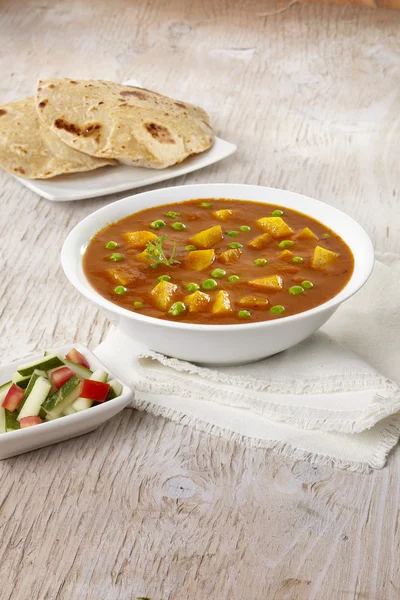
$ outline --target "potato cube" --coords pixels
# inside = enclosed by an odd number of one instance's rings
[[[189,239],[190,244],[192,244],[201,249],[209,249],[223,239],[222,229],[220,225],[218,225],[202,231],[196,234]]]
[[[178,288],[178,286],[174,284],[167,281],[162,280],[154,287],[150,293],[150,297],[151,297],[154,305],[161,310],[167,311],[171,305],[175,294]]]
[[[189,270],[197,271],[201,271],[208,268],[215,260],[215,252],[212,248],[208,250],[198,250],[189,252],[186,261],[186,265]]]
[[[197,290],[193,293],[185,297],[184,301],[188,308],[189,312],[201,312],[205,310],[211,300],[210,296],[207,294]]]
[[[219,220],[224,221],[228,220],[232,215],[233,213],[233,211],[228,209],[224,209],[222,210],[214,211],[212,214],[213,216]]]
[[[121,235],[125,240],[129,244],[131,248],[139,249],[143,249],[149,241],[151,241],[157,238],[157,236],[155,233],[147,231],[137,231],[133,232],[126,232]]]
[[[275,291],[280,291],[283,287],[283,281],[281,277],[277,275],[268,277],[249,281],[249,285],[255,288],[260,289]]]
[[[151,264],[155,262],[154,256],[152,256],[148,253],[147,249],[144,249],[143,251],[135,255],[134,258],[136,261],[144,263]],[[157,254],[156,250],[154,254]]]
[[[279,254],[278,258],[282,260],[287,260],[291,259],[294,255],[290,250],[284,250]]]
[[[126,269],[120,268],[113,268],[115,269],[111,269],[107,270],[107,273],[114,283],[118,283],[119,285],[126,286],[134,279],[128,275]]]
[[[293,231],[285,222],[281,217],[267,217],[259,219],[256,223],[260,229],[264,232],[268,233],[274,238],[278,238],[285,237],[289,236],[294,233]]]
[[[254,296],[250,295],[252,296],[247,296],[240,299],[239,304],[247,308],[259,309],[263,309],[268,307],[269,303],[268,299],[260,296]]]
[[[233,263],[237,262],[240,258],[243,252],[240,248],[235,248],[237,249],[232,249],[222,252],[218,257],[218,262],[220,262],[224,264]]]
[[[264,233],[254,239],[248,243],[248,247],[259,250],[266,248],[273,240],[273,237],[268,233]]]
[[[322,269],[326,267],[335,263],[339,257],[339,254],[319,246],[316,246],[314,250],[313,254],[311,258],[311,267],[315,269]]]
[[[225,315],[232,314],[233,312],[229,295],[225,290],[221,290],[217,293],[212,309],[212,313],[216,315]]]
[[[319,238],[307,227],[303,229],[297,236],[298,239],[305,239],[318,240]]]

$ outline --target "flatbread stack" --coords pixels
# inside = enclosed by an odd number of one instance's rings
[[[44,179],[67,173],[88,171],[117,163],[154,169],[162,169],[181,162],[191,155],[203,152],[213,145],[213,134],[207,113],[201,108],[140,88],[95,80],[48,79],[39,81],[35,99],[31,98],[0,106],[0,167],[13,174],[30,179]]]

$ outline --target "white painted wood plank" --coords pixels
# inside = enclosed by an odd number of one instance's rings
[[[365,476],[291,462],[266,451],[245,448],[148,415],[127,411],[90,435],[0,463],[0,575],[2,599],[115,600],[147,596],[154,600],[252,599],[285,600],[397,600],[400,594],[398,521],[400,453],[394,453],[385,470]],[[261,16],[285,7],[283,3],[250,0],[234,5],[226,0],[130,2],[126,0],[65,2],[4,0],[0,13],[0,34],[2,39],[0,94],[2,103],[31,94],[38,76],[102,77],[122,81],[133,76],[150,88],[203,105],[211,115],[217,134],[238,144],[239,153],[222,163],[167,184],[218,181],[256,183],[290,189],[319,198],[346,211],[368,229],[378,250],[400,252],[399,171],[400,68],[398,58],[399,12],[295,4],[277,15]],[[68,284],[59,265],[59,252],[66,233],[87,214],[122,195],[67,204],[52,204],[37,197],[4,173],[0,174],[0,245],[3,285],[0,300],[0,360],[12,359],[39,349],[79,340],[95,347],[106,334],[107,321]]]

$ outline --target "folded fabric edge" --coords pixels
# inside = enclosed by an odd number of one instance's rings
[[[148,412],[156,416],[160,416],[185,426],[189,426],[208,434],[224,438],[231,442],[243,444],[251,448],[269,449],[292,460],[301,460],[315,464],[366,474],[373,469],[381,469],[385,466],[388,454],[397,443],[400,436],[400,414],[382,433],[382,438],[374,452],[371,462],[358,462],[345,460],[326,455],[297,448],[287,443],[274,440],[263,440],[238,433],[228,428],[224,428],[187,414],[154,403],[149,401],[136,398],[130,407],[142,412]]]
[[[248,375],[239,376],[223,372],[204,366],[200,367],[196,364],[162,355],[152,350],[146,349],[137,356],[137,365],[143,374],[150,369],[146,365],[146,361],[152,361],[180,373],[193,376],[197,375],[202,380],[236,386],[240,388],[269,393],[292,393],[302,395],[306,393],[330,393],[344,391],[344,392],[372,388],[397,387],[395,383],[379,374],[375,375],[365,372],[336,373],[335,375],[321,376],[305,380],[297,379],[271,378],[267,379]]]
[[[313,408],[314,417],[310,417],[309,407],[301,406],[286,406],[269,401],[256,401],[253,407],[260,416],[276,422],[283,423],[302,429],[309,430],[318,429],[322,431],[349,434],[357,434],[371,428],[380,421],[400,411],[400,393],[390,398],[383,398],[376,394],[375,399],[376,404],[372,413],[369,407],[363,410],[353,411],[342,411],[342,418],[338,418],[339,411]],[[135,381],[135,389],[145,393],[160,395],[166,394],[190,398],[195,401],[205,400],[225,406],[231,406],[243,410],[249,410],[245,405],[240,405],[240,392],[231,391],[229,396],[232,402],[226,402],[226,394],[220,392],[215,388],[200,381],[196,383],[196,392],[179,384],[179,375],[174,382],[167,381],[160,373],[152,373],[154,379],[146,378]],[[143,377],[149,373],[142,373]],[[400,423],[398,435],[400,436]]]

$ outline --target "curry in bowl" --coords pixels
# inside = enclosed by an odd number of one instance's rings
[[[94,289],[108,300],[126,309],[148,316],[167,320],[210,325],[217,324],[239,324],[279,319],[311,309],[328,301],[343,289],[352,275],[354,264],[352,252],[342,239],[328,227],[309,216],[285,207],[244,200],[203,198],[142,210],[104,228],[92,238],[83,257],[83,268],[86,277]]]

